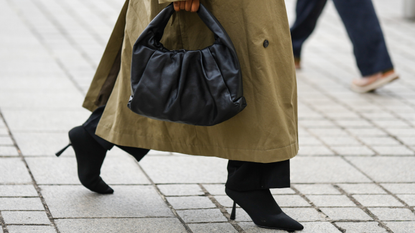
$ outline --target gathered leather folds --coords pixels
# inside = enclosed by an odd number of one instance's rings
[[[171,3],[157,15],[139,37],[135,43],[133,49],[131,73],[131,80],[132,94],[129,101],[128,106],[135,113],[154,119],[203,126],[211,126],[230,119],[246,107],[246,102],[243,96],[242,79],[240,66],[235,49],[228,35],[218,21],[204,6],[200,5],[198,15],[202,20],[215,35],[215,42],[210,46],[200,50],[168,50],[160,42],[166,25],[174,11],[173,5]]]

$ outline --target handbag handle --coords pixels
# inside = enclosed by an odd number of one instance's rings
[[[175,12],[172,2],[158,14],[150,23],[137,40],[137,42],[146,41],[148,46],[158,49],[167,50],[161,45],[160,41],[164,33],[164,30],[171,16]],[[230,38],[223,27],[212,13],[208,11],[206,7],[201,3],[199,9],[197,12],[200,18],[213,33],[215,38],[215,43],[220,43],[224,45],[229,48],[233,53],[234,57],[237,57],[235,50]]]

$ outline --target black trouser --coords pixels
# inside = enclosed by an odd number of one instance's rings
[[[290,187],[290,171],[289,160],[271,163],[260,163],[240,161],[229,160],[227,169],[228,171],[228,178],[226,184],[227,188],[237,191],[246,191],[262,189],[277,188],[283,188]],[[114,145],[114,144],[107,141],[96,135],[95,132],[99,121],[103,113],[105,106],[101,106],[95,110],[84,124],[82,125],[91,136],[102,146],[109,151]],[[136,154],[142,155],[147,149],[131,147],[121,146],[116,145],[133,156]]]
[[[332,0],[342,20],[353,46],[357,65],[363,77],[377,73],[393,69],[393,65],[387,49],[382,30],[373,5],[372,0]],[[302,46],[305,40],[310,36],[314,29],[318,19],[327,1],[328,0],[297,0],[296,11],[296,20],[291,28],[291,32],[294,56],[300,59]]]

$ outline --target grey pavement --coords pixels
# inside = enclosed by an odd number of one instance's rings
[[[242,209],[238,208],[236,222],[229,219],[232,202],[224,193],[227,160],[165,152],[153,151],[139,163],[120,150],[110,150],[102,170],[102,176],[115,190],[114,195],[97,195],[82,187],[76,176],[76,163],[72,149],[67,150],[59,159],[53,154],[68,142],[67,131],[85,120],[90,112],[81,108],[81,104],[124,0],[0,0],[0,233],[105,232],[281,232],[257,228]],[[273,191],[275,198],[285,212],[305,225],[303,232],[415,232],[415,22],[403,19],[403,0],[374,0],[384,31],[390,52],[401,79],[373,93],[355,94],[348,88],[352,79],[359,76],[346,32],[331,2],[327,6],[315,32],[305,46],[301,72],[297,72],[299,100],[300,153],[292,162],[291,175],[292,187]],[[290,21],[294,15],[294,1],[286,1]]]

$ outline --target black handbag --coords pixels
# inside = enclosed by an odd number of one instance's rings
[[[242,79],[240,66],[235,49],[228,35],[218,21],[204,6],[200,5],[198,15],[214,34],[216,40],[212,45],[201,50],[168,50],[160,42],[167,24],[174,11],[174,7],[171,3],[156,16],[138,38],[134,45],[133,50],[131,70],[131,82],[132,94],[129,100],[128,107],[135,113],[154,119],[203,126],[211,126],[230,119],[246,107],[246,102],[243,96]]]

